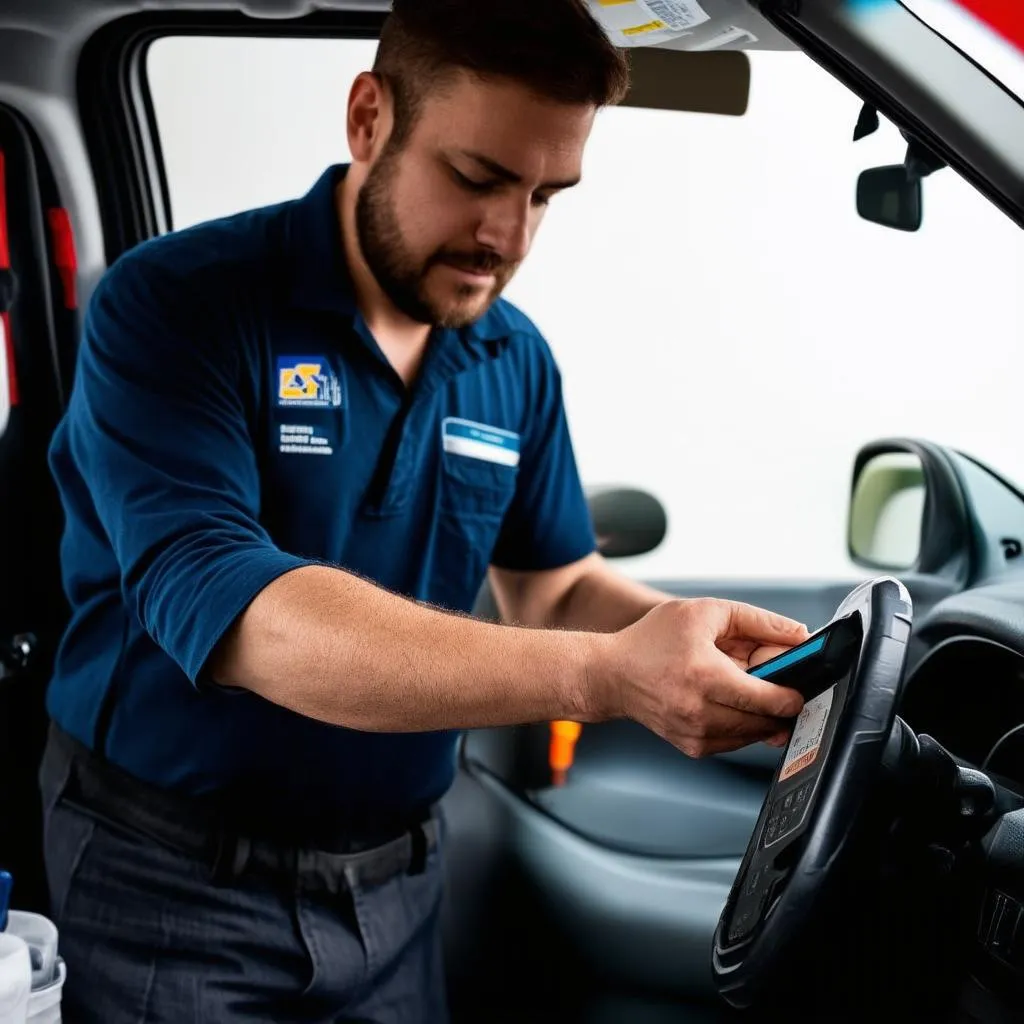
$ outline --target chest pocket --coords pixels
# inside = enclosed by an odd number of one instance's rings
[[[445,582],[446,597],[454,606],[468,610],[480,588],[506,512],[515,494],[519,461],[519,435],[466,420],[449,418],[442,425],[442,454],[439,486],[438,547],[438,570]]]

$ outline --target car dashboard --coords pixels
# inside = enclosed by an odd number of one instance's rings
[[[958,758],[980,769],[991,770],[1024,791],[1024,582],[989,585],[967,590],[939,602],[915,626],[913,657],[905,682],[900,714],[916,732],[930,734]]]
[[[899,714],[918,735],[929,734],[963,765],[983,770],[997,786],[1004,814],[981,841],[979,855],[969,873],[965,911],[959,927],[967,975],[960,989],[956,1021],[1007,1021],[1020,1019],[1020,1007],[1024,998],[1024,810],[1013,809],[1024,807],[1024,581],[1016,582],[1017,569],[1012,569],[1009,580],[975,586],[939,601],[917,617]]]

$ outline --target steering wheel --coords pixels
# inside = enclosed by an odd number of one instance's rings
[[[712,969],[718,992],[735,1007],[748,1008],[783,975],[798,939],[805,937],[816,908],[856,827],[861,808],[879,769],[896,717],[912,620],[912,603],[906,588],[894,578],[884,577],[862,583],[844,599],[832,620],[803,644],[750,671],[752,675],[795,688],[805,696],[805,705],[795,722],[792,736],[774,777],[719,922],[713,942]]]

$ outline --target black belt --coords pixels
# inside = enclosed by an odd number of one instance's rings
[[[143,782],[102,758],[52,723],[41,772],[44,790],[58,788],[63,798],[115,826],[139,834],[208,865],[215,880],[228,881],[250,871],[292,883],[298,877],[318,888],[336,891],[356,883],[379,884],[398,874],[423,872],[427,853],[438,843],[438,821],[435,813],[421,821],[386,828],[367,835],[340,837],[326,849],[262,837],[231,822],[223,807],[207,799],[190,797]]]

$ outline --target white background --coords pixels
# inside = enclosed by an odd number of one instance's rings
[[[854,571],[844,549],[851,463],[860,444],[885,435],[916,435],[961,447],[1024,481],[1021,393],[1024,379],[1024,233],[948,169],[925,181],[925,223],[916,235],[886,230],[859,220],[853,203],[856,174],[867,166],[902,161],[905,143],[891,126],[856,144],[851,142],[860,101],[799,53],[752,53],[752,102],[744,118],[619,109],[601,112],[587,153],[583,185],[553,202],[530,257],[506,294],[539,323],[559,361],[583,481],[647,487],[669,510],[670,534],[658,551],[620,565],[644,577],[848,576]],[[372,63],[373,43],[351,41],[183,38],[159,41],[150,53],[149,70],[177,227],[304,193],[327,165],[347,159],[343,114],[351,78]]]

